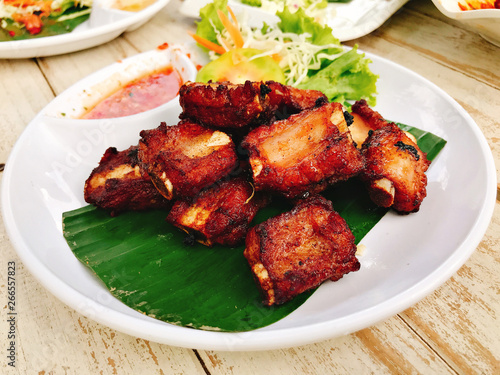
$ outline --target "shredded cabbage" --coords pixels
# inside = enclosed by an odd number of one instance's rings
[[[275,58],[284,72],[287,85],[297,86],[306,79],[310,71],[316,71],[320,69],[324,60],[328,60],[332,61],[346,52],[339,48],[339,42],[320,45],[315,44],[310,41],[311,37],[309,33],[298,34],[291,32],[285,32],[278,28],[270,28],[258,29],[248,26],[248,14],[242,14],[239,21],[240,30],[244,40],[244,44],[243,48],[252,48],[264,51],[263,53],[253,57],[254,59],[264,56],[271,56]],[[227,50],[234,48],[234,45],[226,29],[220,30],[219,31],[212,22],[218,43]],[[210,59],[214,60],[220,56],[211,50],[209,53]],[[337,53],[328,53],[328,50],[333,50]]]

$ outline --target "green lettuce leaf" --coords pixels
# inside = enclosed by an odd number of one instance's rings
[[[201,21],[196,22],[197,26],[196,33],[197,35],[210,41],[214,43],[218,43],[216,36],[216,32],[213,27],[220,32],[224,29],[224,27],[217,14],[217,10],[221,11],[227,15],[227,0],[216,0],[206,5],[200,9],[200,15]],[[202,48],[206,50],[203,46]]]
[[[262,5],[262,0],[241,0],[242,4],[243,4],[255,7],[261,7]]]
[[[51,15],[52,18],[55,18],[63,14],[72,8],[74,8],[73,12],[77,12],[78,10],[87,9],[87,7],[83,7],[73,0],[65,0],[60,3],[60,8],[57,12],[55,11],[52,12]],[[89,10],[90,12],[90,8],[88,8]]]
[[[297,87],[304,89],[313,89],[322,91],[327,96],[329,100],[342,103],[348,100],[358,100],[364,98],[373,107],[376,103],[376,93],[377,95],[376,83],[378,79],[378,75],[374,74],[369,67],[371,60],[365,58],[363,53],[358,53],[356,45],[355,47],[334,60],[327,66],[316,72]]]
[[[292,7],[297,6],[301,9],[323,9],[327,7],[329,1],[325,0],[318,1],[316,0],[304,0],[300,1],[296,1],[292,2],[288,1],[288,7]],[[241,3],[247,5],[255,7],[262,7],[263,5],[262,0],[241,0]],[[285,2],[284,0],[271,0],[270,2],[281,4]],[[346,1],[342,0],[340,1]]]
[[[286,7],[282,12],[277,12],[276,15],[281,19],[277,26],[284,32],[288,32],[298,34],[310,34],[310,36],[306,39],[313,44],[318,45],[336,44],[338,47],[332,50],[328,50],[327,53],[340,53],[343,49],[338,39],[333,35],[332,30],[329,26],[323,26],[310,17],[306,15],[304,11],[301,9],[293,13]]]

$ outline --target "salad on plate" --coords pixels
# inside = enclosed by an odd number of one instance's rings
[[[344,47],[333,34],[329,26],[319,24],[302,9],[292,12],[287,8],[276,13],[279,20],[276,24],[264,24],[260,27],[251,27],[246,14],[242,13],[239,20],[227,5],[227,0],[216,0],[200,10],[201,19],[197,24],[196,33],[191,36],[207,51],[211,61],[201,69],[197,79],[204,82],[226,78],[234,81],[240,75],[238,82],[248,80],[257,80],[266,77],[298,88],[319,90],[326,94],[330,101],[344,102],[348,100],[366,99],[373,106],[376,102],[376,88],[377,76],[369,68],[370,60],[355,47],[351,49]]]
[[[0,4],[0,41],[7,41],[27,39],[61,34],[70,32],[80,24],[89,19],[92,6],[93,0],[3,0]]]

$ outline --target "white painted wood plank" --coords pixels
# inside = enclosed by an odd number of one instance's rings
[[[497,206],[493,222],[478,249],[453,278],[428,297],[408,310],[375,326],[347,336],[297,348],[262,352],[233,353],[229,352],[198,351],[208,372],[212,374],[277,374],[350,374],[360,373],[425,374],[494,374],[499,372],[500,336],[498,321],[499,307],[499,266],[500,210]],[[26,373],[55,374],[204,374],[205,370],[193,351],[150,342],[120,333],[87,319],[59,301],[44,289],[23,267],[10,243],[0,219],[0,264],[4,267],[13,259],[19,267],[17,297],[19,305],[18,369],[10,369],[5,360],[0,362],[0,372],[8,374]],[[498,67],[500,49],[494,48],[479,37],[443,19],[428,0],[424,2],[411,2],[375,33],[356,41],[363,50],[370,51],[403,65],[429,79],[450,94],[470,113],[484,133],[493,151],[498,171],[500,161],[499,140],[500,88]],[[0,152],[0,163],[5,161],[15,141],[27,124],[51,99],[73,83],[100,68],[131,55],[154,48],[165,42],[189,41],[183,27],[195,28],[191,21],[176,16],[177,1],[173,1],[144,27],[105,45],[73,54],[37,59],[41,72],[34,60],[0,60],[0,110],[2,114]],[[0,336],[8,332],[6,305],[1,304]],[[6,273],[0,270],[0,296],[6,302]]]

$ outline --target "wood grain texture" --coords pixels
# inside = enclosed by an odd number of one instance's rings
[[[453,370],[420,339],[399,317],[396,316],[371,328],[362,330],[354,334],[314,344],[289,349],[247,353],[229,352],[204,352],[201,357],[211,373],[227,373],[229,368],[235,374],[257,374],[262,368],[262,364],[266,364],[266,374],[348,374],[384,373],[399,374],[415,374],[419,373],[434,374],[452,374]],[[402,356],[401,352],[411,354]]]
[[[1,299],[0,340],[2,344],[0,374],[259,374],[407,374],[500,374],[500,326],[497,321],[500,311],[500,242],[500,204],[497,200],[493,219],[484,238],[465,265],[446,283],[416,305],[374,326],[349,335],[295,348],[257,352],[231,352],[192,350],[158,344],[124,334],[101,325],[69,308],[44,289],[23,266],[13,248],[0,217],[0,293]],[[500,122],[500,73],[498,69],[500,50],[456,22],[447,19],[436,10],[430,0],[412,0],[372,34],[348,43],[398,63],[425,77],[444,90],[462,105],[478,124],[492,150],[498,172],[500,168]],[[119,60],[162,44],[189,41],[185,29],[194,29],[193,22],[178,15],[179,0],[174,0],[145,26],[102,46],[71,54],[37,59],[13,60],[0,60],[0,105],[1,121],[0,164],[5,162],[15,142],[26,126],[41,109],[70,85],[97,70]],[[17,299],[19,306],[17,330],[17,369],[10,368],[5,360],[8,328],[6,276],[7,262],[16,261]]]
[[[41,109],[55,97],[52,93],[50,87],[37,66],[36,62],[29,60],[14,61],[4,60],[0,60],[0,111],[2,124],[0,138],[0,163],[5,163],[13,145],[26,126]],[[23,80],[18,78],[23,76]]]
[[[118,38],[104,45],[66,55],[47,57],[38,59],[41,70],[50,84],[54,93],[58,95],[73,84],[94,72],[109,65],[127,57],[138,53],[139,51],[122,38]]]
[[[133,46],[142,52],[156,48],[164,43],[175,44],[194,43],[192,38],[188,35],[187,30],[195,31],[195,25],[192,19],[184,17],[177,12],[176,8],[177,0],[170,4],[156,17],[144,27],[138,29],[132,32],[126,33],[122,37]],[[168,31],[166,31],[165,25],[168,25]]]
[[[441,288],[418,304],[402,313],[401,317],[427,342],[430,347],[450,364],[458,373],[469,374],[494,374],[500,372],[500,326],[498,322],[500,283],[498,272],[500,240],[498,234],[500,230],[500,221],[498,217],[500,207],[497,203],[494,218],[482,242],[466,264]]]

